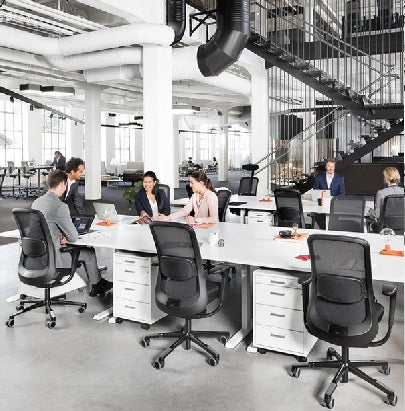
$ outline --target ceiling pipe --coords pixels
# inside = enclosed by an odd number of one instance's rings
[[[215,33],[208,43],[199,46],[197,56],[198,66],[202,74],[206,77],[213,76],[217,76],[233,63],[237,61],[247,42],[250,32],[249,22],[250,0],[217,0],[216,18],[217,24],[217,29]]]
[[[182,39],[186,26],[186,0],[166,0],[166,17],[167,25],[171,27],[174,31],[175,35],[172,45],[176,44]]]

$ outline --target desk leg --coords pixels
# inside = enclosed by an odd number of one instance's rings
[[[246,209],[240,209],[240,224],[245,224]]]
[[[94,320],[98,321],[108,317],[112,316],[113,312],[113,307],[109,307],[109,308],[93,316],[93,320]]]
[[[225,345],[225,347],[230,348],[234,348],[251,332],[252,328],[252,294],[251,273],[250,266],[242,265],[241,268],[241,329],[236,332],[228,341]]]

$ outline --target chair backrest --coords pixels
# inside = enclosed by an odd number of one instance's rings
[[[226,189],[219,189],[221,190],[217,190],[218,202],[218,217],[220,222],[225,222],[226,213],[227,211],[230,200],[232,193],[230,190]]]
[[[207,305],[207,294],[206,283],[199,248],[194,229],[185,224],[172,222],[152,222],[149,226],[151,230],[156,247],[159,261],[159,272],[156,285],[155,296],[157,306],[164,312],[183,318],[191,318],[205,309]]]
[[[238,195],[253,196],[255,196],[257,192],[257,188],[259,180],[257,177],[242,177],[240,180],[238,191]]]
[[[361,196],[348,195],[344,196],[336,196],[331,199],[330,212],[328,230],[358,232],[364,232],[364,223],[365,199]]]
[[[311,273],[312,279],[308,295],[304,296],[304,312],[305,324],[310,333],[333,344],[347,347],[366,346],[378,333],[378,311],[373,292],[370,250],[368,242],[359,238],[338,235],[314,234],[308,237],[308,243],[311,262]]]
[[[170,203],[170,186],[168,185],[159,183],[158,185],[158,189],[163,190],[165,194],[169,201]]]
[[[39,210],[14,208],[12,211],[20,233],[21,239],[21,251],[18,269],[18,274],[21,282],[41,288],[47,288],[56,277],[55,252],[51,235],[45,219],[42,213]]]
[[[385,197],[380,215],[378,226],[378,232],[384,228],[388,227],[394,230],[397,235],[404,235],[404,196],[400,194],[390,195]]]
[[[277,226],[282,227],[289,227],[296,223],[301,228],[305,228],[305,221],[304,217],[301,197],[301,193],[297,190],[293,189],[280,188],[274,190],[274,194],[276,203],[277,213]]]
[[[193,196],[193,191],[190,185],[191,184],[186,184],[186,186],[185,187],[187,192],[188,198],[191,198],[192,194]]]

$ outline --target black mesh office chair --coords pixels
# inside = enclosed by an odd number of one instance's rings
[[[380,232],[384,228],[388,227],[394,230],[395,234],[400,235],[404,234],[404,195],[390,195],[385,197],[381,211],[379,220],[372,225],[373,231]]]
[[[188,198],[191,198],[192,194],[193,196],[193,191],[190,185],[191,184],[186,184],[186,186],[185,187],[187,192]]]
[[[255,196],[257,193],[257,188],[259,180],[257,177],[242,177],[240,180],[238,191],[238,195],[251,196]]]
[[[168,185],[159,183],[158,185],[158,189],[163,190],[169,202],[170,205],[170,186]]]
[[[222,190],[217,190],[218,200],[218,218],[220,222],[225,222],[226,214],[229,204],[232,193],[230,190],[226,189],[220,189]]]
[[[301,193],[297,190],[293,189],[279,188],[274,190],[274,194],[275,198],[277,211],[276,216],[276,226],[283,227],[291,227],[293,223],[297,223],[300,228],[305,228],[305,221],[304,217],[301,197]]]
[[[31,171],[27,161],[22,161],[21,164],[20,175],[27,181],[23,190],[25,191],[25,198],[28,199],[30,195],[33,195],[30,191],[31,183],[31,178],[35,176],[36,174],[35,170]],[[37,192],[37,189],[35,189],[35,192]]]
[[[388,329],[386,333],[381,339],[374,341],[378,331],[378,325],[384,314],[384,307],[375,300],[373,289],[370,253],[370,246],[365,240],[353,237],[334,235],[318,234],[308,237],[308,243],[311,260],[311,275],[305,276],[299,281],[302,285],[304,324],[309,332],[322,340],[342,347],[341,355],[333,348],[328,348],[327,355],[328,361],[314,362],[309,362],[305,364],[296,364],[291,367],[291,376],[299,378],[301,368],[337,368],[338,370],[324,395],[323,404],[329,408],[334,407],[334,400],[332,396],[339,382],[347,383],[349,371],[385,393],[389,404],[396,405],[397,397],[393,391],[375,379],[370,377],[358,368],[364,366],[380,366],[382,373],[387,375],[391,372],[387,361],[352,361],[349,357],[349,347],[359,347],[363,348],[380,346],[388,340],[394,321],[397,287],[393,285],[383,285],[383,295],[390,297],[390,305],[388,319]]]
[[[79,247],[63,247],[61,251],[70,253],[72,257],[72,263],[70,268],[57,268],[55,265],[55,251],[51,235],[47,224],[44,217],[40,211],[29,209],[21,209],[15,208],[12,211],[21,235],[21,253],[18,268],[18,272],[19,278],[22,283],[44,289],[44,299],[27,300],[21,296],[19,304],[15,313],[9,316],[5,324],[11,328],[14,324],[14,317],[21,314],[40,307],[45,307],[46,313],[50,315],[47,324],[48,328],[53,328],[56,324],[56,318],[51,305],[74,305],[79,306],[78,312],[83,313],[87,307],[87,304],[78,302],[63,300],[57,297],[50,297],[50,292],[51,288],[59,287],[67,283],[72,279],[79,264],[78,259],[80,251]]]
[[[160,333],[146,336],[140,341],[143,347],[149,346],[151,339],[170,338],[177,338],[177,340],[154,360],[153,366],[157,369],[163,368],[165,359],[175,348],[185,342],[185,350],[191,349],[191,341],[209,354],[208,363],[213,366],[219,363],[219,354],[198,338],[201,337],[218,337],[224,344],[230,336],[228,331],[194,331],[191,327],[191,319],[211,317],[221,308],[224,297],[225,285],[230,268],[226,266],[216,266],[215,270],[223,275],[221,284],[211,282],[206,280],[206,273],[203,268],[198,244],[194,230],[186,224],[167,222],[153,222],[149,225],[155,242],[159,263],[159,272],[156,285],[155,295],[156,303],[159,309],[168,314],[185,319],[185,325],[179,332]],[[207,313],[207,304],[216,301],[216,307],[211,311]]]
[[[336,196],[331,199],[330,212],[328,230],[358,232],[364,232],[364,222],[365,200],[362,196],[347,195],[345,196]]]

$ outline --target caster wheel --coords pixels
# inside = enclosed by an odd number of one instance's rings
[[[219,359],[217,359],[214,357],[210,357],[208,360],[208,364],[213,367],[217,365],[218,365]]]
[[[395,406],[396,406],[397,402],[397,395],[393,394],[394,395],[388,395],[386,399],[385,401],[384,399],[384,402],[390,405]]]
[[[119,324],[123,323],[123,319],[119,317],[116,317],[115,319],[115,323]]]
[[[290,371],[290,375],[295,378],[299,378],[300,374],[300,368],[296,367],[292,366],[294,367],[291,367]]]
[[[56,323],[56,321],[52,320],[47,322],[47,327],[51,329],[55,327]]]
[[[164,361],[162,360],[155,360],[153,364],[153,367],[158,370],[163,368],[164,366]]]
[[[327,353],[327,358],[328,360],[332,360],[334,358],[333,353],[334,353],[334,349],[330,348],[328,348]]]
[[[228,340],[227,336],[223,335],[221,337],[220,335],[219,342],[225,345],[226,344]]]
[[[24,307],[21,303],[20,305],[16,306],[16,310],[19,311],[24,309]]]
[[[257,351],[261,354],[266,354],[267,350],[264,348],[258,348]]]
[[[79,309],[78,307],[78,312],[81,313],[83,313],[86,309],[86,307],[80,307]]]
[[[329,409],[332,409],[334,406],[334,398],[331,397],[327,399],[325,397],[324,399],[324,403],[323,405]]]
[[[146,339],[142,339],[141,342],[142,347],[146,348],[147,347],[150,345],[150,341]]]
[[[296,357],[298,362],[307,362],[307,357],[302,356],[298,356]]]
[[[142,323],[141,326],[141,328],[145,330],[149,330],[150,328],[150,324],[144,323]]]
[[[390,372],[391,368],[388,364],[387,366],[382,366],[381,372],[386,375],[390,375]]]
[[[10,318],[11,319],[6,320],[5,325],[8,327],[13,327],[14,323],[14,319]]]
[[[24,300],[25,299],[28,297],[24,294],[20,294],[20,299]]]

